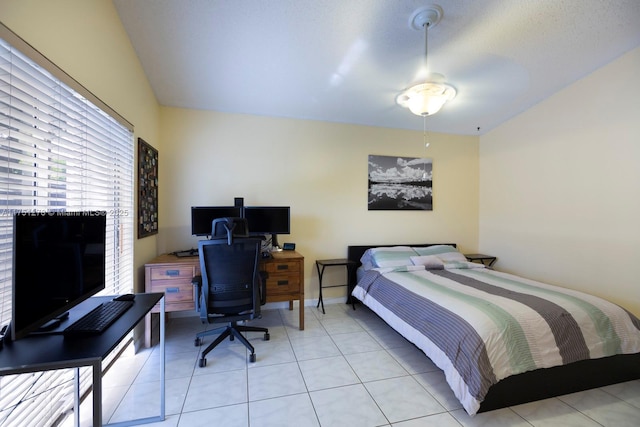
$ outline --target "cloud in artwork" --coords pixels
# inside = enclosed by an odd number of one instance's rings
[[[427,180],[432,180],[432,164],[431,159],[419,158],[409,158],[407,159],[398,157],[394,166],[385,167],[378,163],[370,159],[369,164],[369,175],[371,180],[377,182],[407,182],[426,179]]]

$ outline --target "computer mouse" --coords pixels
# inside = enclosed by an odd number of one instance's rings
[[[128,294],[123,294],[118,296],[113,299],[115,301],[132,301],[135,299],[135,295],[130,293]]]

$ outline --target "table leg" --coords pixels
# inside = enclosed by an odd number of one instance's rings
[[[92,385],[93,401],[93,427],[100,427],[103,425],[102,420],[102,366],[100,359],[98,359],[93,362],[93,381]],[[78,416],[79,419],[79,413]]]
[[[322,311],[324,315],[325,313],[322,291],[322,278],[325,266],[320,267],[318,263],[316,263],[316,267],[318,272],[319,284],[319,297],[318,302],[316,308],[317,308],[322,305]]]
[[[75,427],[80,427],[80,371],[79,373],[80,368],[76,366],[74,374],[74,388],[75,392],[74,399],[74,410],[75,418],[74,423]]]
[[[165,345],[165,333],[166,323],[165,314],[166,316],[165,307],[165,296],[160,301],[160,337],[161,363],[160,382],[161,380],[160,389],[160,420],[164,422],[165,416],[165,408],[166,398],[165,393],[166,387],[165,370],[166,372]]]
[[[353,310],[355,310],[355,299],[352,295],[353,290],[355,286],[356,285],[352,282],[353,266],[348,264],[347,269],[347,294],[348,292],[346,303],[352,305]]]
[[[144,333],[145,339],[145,348],[150,348],[152,345],[152,313],[150,312],[145,315],[145,329]]]
[[[299,330],[304,330],[304,298],[301,298],[299,302],[300,303],[299,310]]]

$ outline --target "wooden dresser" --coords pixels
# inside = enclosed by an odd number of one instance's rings
[[[166,313],[180,311],[195,311],[194,287],[192,283],[192,278],[200,273],[199,257],[179,257],[165,253],[145,264],[145,292],[165,292],[165,309]],[[260,269],[268,273],[267,286],[267,302],[289,302],[289,309],[293,311],[293,301],[299,300],[299,329],[304,330],[304,257],[296,251],[272,252],[272,258],[265,258],[260,261]],[[150,348],[152,339],[152,313],[159,313],[159,305],[146,316],[145,323],[145,345]]]

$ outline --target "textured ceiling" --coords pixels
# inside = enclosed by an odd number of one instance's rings
[[[456,98],[427,120],[429,130],[457,134],[481,134],[493,128],[628,51],[640,45],[640,0],[442,0],[438,2],[409,0],[113,0],[116,8],[160,104],[167,106],[409,129],[422,130],[423,120],[394,102],[400,92],[418,81],[424,53],[424,34],[411,28],[409,22],[414,10],[436,3],[443,9],[442,19],[429,33],[429,71],[442,74],[459,91]]]

